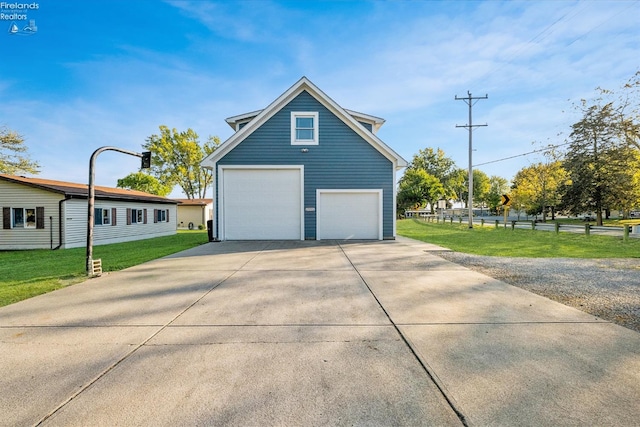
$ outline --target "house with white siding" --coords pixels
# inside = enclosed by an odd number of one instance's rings
[[[0,228],[0,250],[37,249],[56,249],[82,247],[86,245],[88,211],[88,185],[28,177],[0,174],[0,208],[2,212]],[[95,186],[94,245],[109,244],[176,234],[176,201],[155,195],[133,190]]]
[[[264,109],[230,117],[226,121],[236,132],[200,163],[214,172],[214,237],[223,240],[388,239],[395,239],[396,171],[407,166],[407,162],[376,135],[385,120],[378,117],[344,109],[304,76]]]

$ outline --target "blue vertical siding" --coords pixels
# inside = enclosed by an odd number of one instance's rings
[[[304,208],[316,207],[316,189],[383,189],[383,238],[393,237],[394,217],[393,213],[394,169],[393,163],[379,152],[307,92],[304,91],[295,98],[232,150],[219,160],[218,164],[262,165],[293,164],[304,165]],[[319,145],[292,146],[290,135],[291,111],[319,112]],[[316,211],[305,212],[305,239],[316,239]],[[305,153],[301,152],[302,147],[309,150]]]

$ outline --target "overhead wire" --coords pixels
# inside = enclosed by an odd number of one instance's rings
[[[471,82],[470,86],[484,82],[489,76],[494,74],[506,66],[512,63],[524,53],[529,50],[548,37],[553,33],[552,28],[563,21],[570,21],[588,7],[588,2],[582,2],[581,8],[569,10],[530,39],[521,47],[516,51],[504,62],[503,62],[486,72],[476,80]]]
[[[525,156],[532,154],[543,152],[556,148],[570,144],[571,142],[566,143],[554,145],[550,145],[542,149],[535,150],[530,152],[520,154],[499,159],[481,163],[473,165],[472,167],[476,167],[499,162]]]
[[[582,39],[591,33],[616,17],[621,14],[640,3],[640,0],[636,0],[635,2],[631,2],[629,6],[615,13],[608,18],[604,20],[598,24],[594,26],[584,33],[566,45],[565,47],[569,47],[576,42]],[[616,33],[620,35],[620,32]]]
[[[580,14],[589,6],[589,2],[582,2],[581,7],[577,9],[573,9],[565,13],[529,40],[524,46],[519,49],[506,61],[488,71],[481,77],[472,83],[485,81],[488,76],[493,74],[503,68],[507,65],[512,63],[525,52],[552,34],[552,28],[564,20],[569,21],[573,19]],[[629,4],[626,8],[616,12],[592,27],[568,43],[565,47],[566,48],[574,44],[616,17],[630,9],[640,4],[640,0],[635,0]],[[567,145],[570,143],[562,143],[564,144],[552,145],[542,149],[494,160],[473,165],[472,167],[476,167],[512,159],[546,151],[550,149]]]

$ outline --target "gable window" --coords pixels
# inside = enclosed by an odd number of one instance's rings
[[[318,137],[319,133],[318,128],[318,112],[291,112],[291,145],[318,145],[319,141]]]

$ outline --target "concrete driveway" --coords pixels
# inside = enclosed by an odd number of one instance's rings
[[[437,256],[439,247],[404,239],[380,242],[232,242],[212,243],[0,309],[0,425],[110,425],[376,425],[510,425],[637,425],[640,413],[640,334],[455,265]]]

